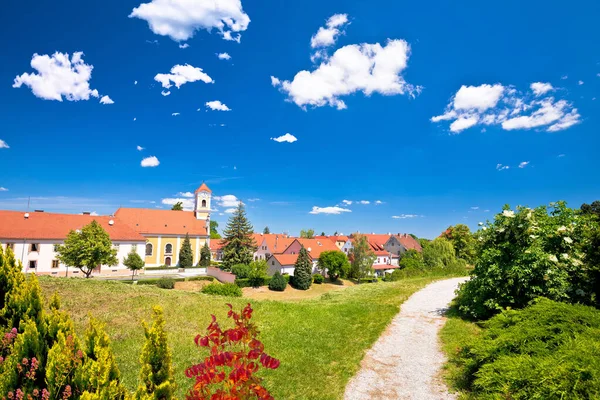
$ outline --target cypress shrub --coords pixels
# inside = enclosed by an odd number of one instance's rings
[[[273,291],[284,291],[287,285],[286,279],[278,272],[276,272],[271,279],[269,285],[269,289]]]
[[[294,280],[293,280],[295,288],[302,290],[305,290],[309,289],[312,283],[312,261],[309,256],[307,251],[303,246],[300,250],[298,258],[295,264],[294,276]]]

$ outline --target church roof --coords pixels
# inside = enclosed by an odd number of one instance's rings
[[[114,215],[132,228],[132,229],[141,234],[184,235],[188,232],[190,236],[207,236],[206,220],[200,219],[196,219],[194,212],[184,211],[163,210],[139,208],[119,208]]]
[[[203,191],[205,191],[211,193],[213,193],[212,192],[207,185],[203,182],[201,185],[195,192],[196,193]]]

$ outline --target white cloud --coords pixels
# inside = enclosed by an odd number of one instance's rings
[[[380,205],[385,203],[379,200],[376,200],[375,203],[375,205]]]
[[[552,132],[565,129],[580,122],[580,116],[572,104],[564,100],[555,100],[553,96],[541,97],[546,93],[555,90],[550,84],[537,82],[530,85],[531,92],[526,94],[520,93],[516,89],[498,84],[491,85],[485,84],[478,86],[462,86],[451,100],[443,114],[431,118],[431,122],[452,121],[449,127],[452,133],[458,133],[477,125],[500,125],[504,130],[525,129],[544,127],[547,131]]]
[[[114,102],[107,94],[100,99],[100,103],[103,104],[114,104]]]
[[[553,86],[549,83],[535,82],[530,85],[530,87],[533,92],[536,96],[539,96],[545,94],[550,91],[554,90]]]
[[[5,148],[7,149],[10,148],[8,144],[3,140],[0,139],[0,149]]]
[[[231,58],[231,57],[228,53],[224,52],[225,53],[218,53],[217,56],[219,59],[224,60],[230,60]]]
[[[0,187],[0,192],[4,192],[8,191],[8,189],[4,187]]]
[[[189,192],[180,192],[176,195],[178,196],[187,198],[191,198],[195,197],[194,193],[187,191]]]
[[[99,98],[98,90],[90,88],[89,81],[94,66],[86,64],[83,60],[83,52],[75,52],[70,59],[68,53],[55,52],[52,56],[34,54],[31,61],[31,67],[39,73],[24,73],[14,79],[13,88],[19,88],[23,85],[29,86],[35,96],[47,100],[63,101],[63,96],[69,101],[89,100],[90,97]]]
[[[194,67],[188,64],[187,64],[185,65],[176,65],[172,67],[169,74],[164,74],[160,73],[155,76],[155,81],[160,82],[163,88],[168,89],[175,85],[178,89],[183,85],[190,82],[202,81],[206,83],[212,83],[214,82],[210,76],[203,72],[202,68]],[[162,91],[163,96],[169,95],[170,91]]]
[[[134,80],[134,85],[137,85],[138,83],[137,79],[135,82]]]
[[[404,79],[401,74],[406,67],[410,52],[410,47],[405,40],[389,40],[383,47],[379,43],[373,44],[348,45],[336,50],[331,57],[327,56],[317,68],[313,71],[304,70],[297,73],[291,81],[282,81],[275,77],[271,77],[271,83],[288,96],[288,100],[293,102],[304,109],[308,106],[319,107],[327,105],[341,110],[348,107],[340,97],[360,92],[367,96],[376,93],[388,95],[408,94],[412,96],[419,93],[421,88],[408,84]]]
[[[133,121],[136,121],[138,119],[135,117],[134,116]]]
[[[270,139],[280,143],[283,142],[285,142],[292,143],[297,141],[297,138],[293,135],[289,133],[287,133],[283,135],[275,138],[272,138]]]
[[[170,115],[174,116],[178,116],[181,114],[179,112],[175,112]]]
[[[479,207],[477,206],[473,207],[471,207],[471,210],[479,210]]]
[[[259,198],[249,198],[248,201],[251,202],[256,202],[262,200]]]
[[[144,167],[157,167],[160,163],[156,156],[145,157],[141,162],[141,166]]]
[[[371,204],[370,203],[370,201],[364,200],[362,200],[358,203],[365,205]]]
[[[338,215],[342,213],[351,212],[353,212],[351,210],[343,208],[337,206],[329,207],[323,207],[313,206],[312,210],[308,213],[313,214],[329,214]]]
[[[528,161],[523,161],[525,162],[522,162],[519,164],[519,168],[523,169],[524,168],[531,162]]]
[[[147,21],[151,30],[156,34],[170,37],[176,41],[183,41],[192,38],[196,31],[202,29],[209,31],[215,29],[222,35],[225,40],[234,40],[239,42],[241,36],[239,32],[245,31],[250,23],[250,17],[243,11],[241,0],[152,0],[133,9],[129,17],[139,18]]]
[[[397,219],[408,219],[415,218],[419,217],[419,215],[411,214],[401,214],[399,215],[393,216],[390,218]]]
[[[183,43],[185,44],[179,44],[179,48],[184,49],[188,48],[189,46],[189,44],[187,43]]]
[[[194,201],[193,199],[185,198],[165,198],[161,200],[161,204],[172,206],[180,202],[182,203],[182,206],[185,211],[192,211],[194,208]]]
[[[226,105],[217,100],[213,100],[215,101],[210,101],[205,103],[206,107],[212,110],[221,111],[231,111],[231,109]]]
[[[497,164],[496,169],[500,171],[505,170],[511,168],[508,166],[506,166],[502,164]]]
[[[556,157],[561,158],[562,158],[566,156],[565,154],[560,154]]]
[[[242,200],[238,199],[235,195],[225,195],[223,196],[215,196],[214,199],[217,203],[220,206],[226,208],[234,208],[238,207],[238,206],[241,201]]]
[[[583,85],[584,83],[584,81],[580,80],[578,81],[578,85]]]
[[[318,31],[311,39],[311,48],[327,47],[335,44],[337,39],[340,34],[344,34],[344,32],[337,28],[340,28],[348,23],[348,19],[347,14],[336,14],[331,17],[327,20],[326,27],[320,27]]]
[[[353,203],[353,201],[347,200],[342,200],[342,204],[343,203],[346,205],[352,205]]]
[[[567,77],[569,76],[565,75],[560,78],[563,80],[565,80],[569,78]]]
[[[231,214],[235,213],[236,209],[237,208],[229,208],[223,211],[227,214]]]
[[[145,149],[146,148],[142,148],[144,147],[138,145],[137,147],[136,147],[138,151],[141,151]]]
[[[161,95],[163,96],[167,96],[171,94],[171,93],[172,92],[163,90],[162,92],[161,90]]]

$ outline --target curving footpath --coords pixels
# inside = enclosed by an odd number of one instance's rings
[[[444,312],[455,295],[454,292],[459,284],[469,279],[465,277],[435,282],[414,294],[401,305],[401,311],[392,321],[383,334],[367,353],[361,364],[361,369],[351,380],[346,388],[344,400],[379,399],[407,399],[432,400],[455,399],[455,396],[449,393],[440,376],[442,367],[446,359],[439,346],[438,333],[445,321]]]

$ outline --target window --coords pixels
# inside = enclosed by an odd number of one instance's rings
[[[39,252],[39,245],[40,247],[39,243],[33,243],[31,244],[30,245],[30,252]]]
[[[202,204],[201,202],[203,208],[206,208],[207,204],[206,200],[202,200]]]
[[[166,243],[165,249],[165,253],[168,254],[172,254],[173,247],[172,244],[168,243],[167,245]]]
[[[29,269],[36,269],[37,267],[37,261],[29,261]]]
[[[137,252],[137,244],[133,244],[131,248],[132,253],[133,252]]]
[[[54,269],[59,267],[59,261],[57,260],[52,260],[52,268]]]
[[[273,259],[272,264],[273,265],[275,265],[275,261]]]
[[[12,243],[7,243],[7,249],[10,249],[14,251],[14,245],[16,244]]]
[[[172,261],[171,257],[166,257],[165,260],[165,265],[167,266],[171,266]]]
[[[113,244],[113,249],[117,250],[118,252],[120,248],[120,245],[118,244]]]
[[[53,250],[54,252],[58,252],[59,244],[54,244],[53,246]]]
[[[146,244],[145,253],[146,256],[152,256],[153,252],[153,247],[151,243],[147,243],[149,244]]]

